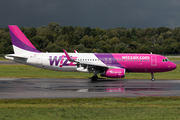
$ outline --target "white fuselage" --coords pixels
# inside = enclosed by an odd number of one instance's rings
[[[5,56],[6,58],[14,61],[20,63],[30,65],[32,66],[41,68],[46,69],[60,71],[77,71],[77,67],[76,63],[68,61],[68,60],[64,53],[32,53],[30,54],[20,54],[20,56],[26,56],[26,59],[22,58],[17,58],[9,57]],[[93,53],[80,53],[82,54],[74,53],[69,53],[70,56],[72,56],[72,58],[78,61],[89,63],[91,63],[101,65],[106,65],[100,61]],[[80,72],[84,72],[86,71],[82,71]]]

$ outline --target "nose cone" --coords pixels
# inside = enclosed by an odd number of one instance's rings
[[[175,68],[177,67],[175,63],[172,62],[170,66],[171,70],[177,69]]]
[[[174,62],[172,66],[173,70],[177,68],[175,67],[177,67],[175,63]]]

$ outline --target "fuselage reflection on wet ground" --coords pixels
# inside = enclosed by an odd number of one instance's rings
[[[180,94],[180,80],[157,80],[153,82],[149,80],[130,80],[122,79],[112,80],[108,79],[104,80],[103,79],[96,82],[91,82],[90,80],[86,79],[52,79],[54,78],[46,79],[21,79],[15,78],[17,79],[9,78],[0,78],[0,98],[72,98],[93,97],[126,97],[147,96],[179,96]]]

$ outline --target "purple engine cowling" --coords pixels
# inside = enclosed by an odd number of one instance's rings
[[[125,69],[121,68],[117,68],[113,69],[108,69],[108,70],[103,72],[102,74],[101,72],[101,76],[113,78],[124,78],[125,76]]]

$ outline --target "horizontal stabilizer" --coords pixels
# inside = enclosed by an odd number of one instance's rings
[[[15,54],[9,54],[4,56],[6,57],[4,58],[8,57],[21,58],[27,59],[28,57],[23,55]]]

